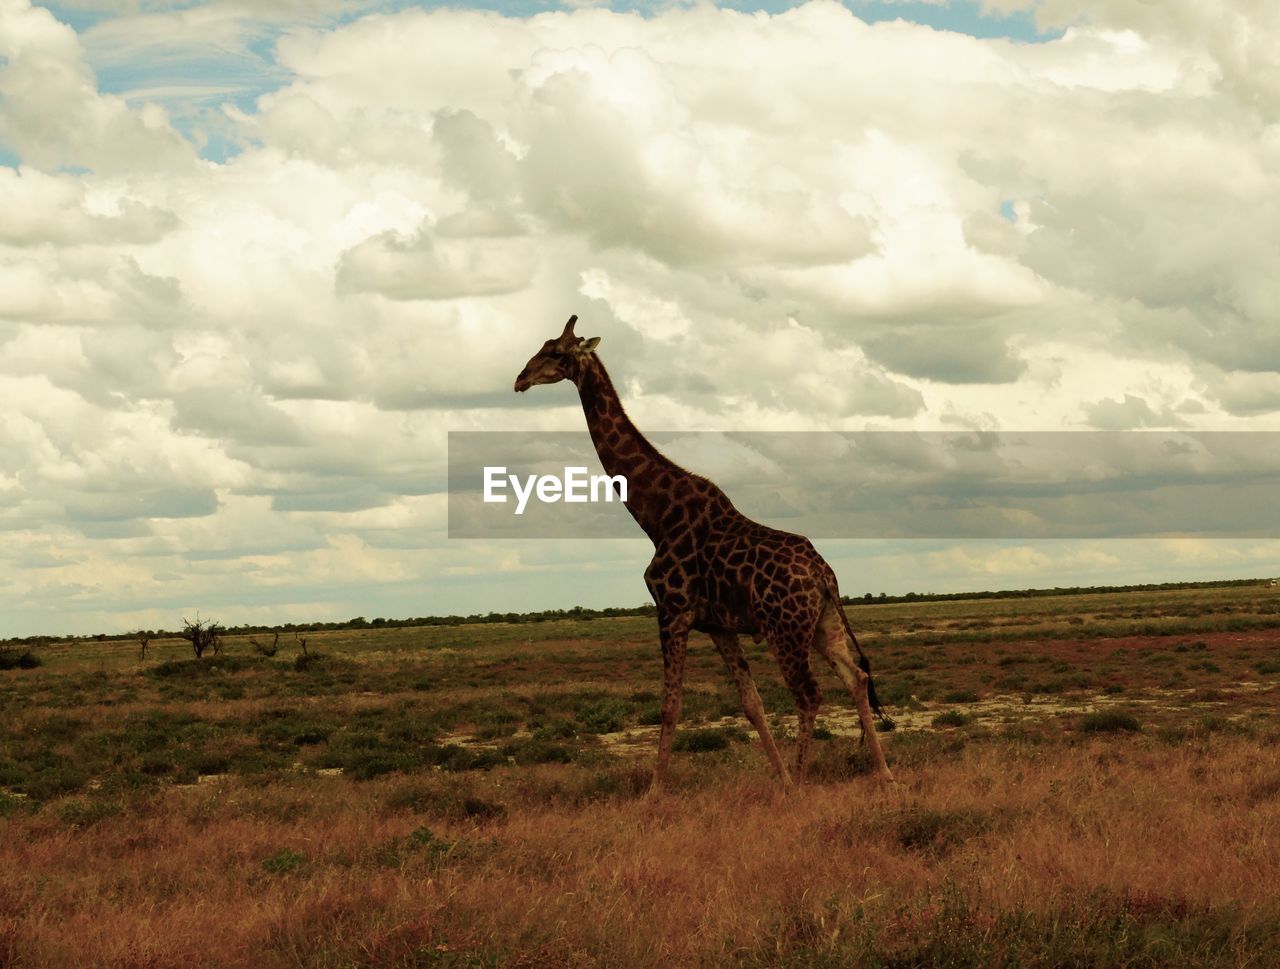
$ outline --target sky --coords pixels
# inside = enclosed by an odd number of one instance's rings
[[[1280,420],[1280,7],[1269,0],[886,0],[383,2],[376,0],[0,0],[0,637],[171,628],[196,612],[231,625],[640,604],[646,540],[450,540],[445,482],[449,431],[581,431],[583,414],[567,384],[512,394],[515,373],[572,312],[599,349],[637,426],[655,431],[992,431],[1277,432]],[[1141,539],[821,540],[847,594],[1111,584],[1280,574],[1280,543],[1266,537]]]

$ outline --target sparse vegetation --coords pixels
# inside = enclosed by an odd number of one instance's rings
[[[259,654],[268,657],[274,657],[278,650],[279,634],[281,633],[277,630],[273,632],[273,639],[268,645],[258,641],[257,637],[249,636],[249,642]]]
[[[939,714],[933,718],[932,723],[934,727],[960,727],[964,726],[970,722],[970,718],[961,712],[953,710],[949,710]]]
[[[1126,711],[1112,710],[1087,713],[1081,720],[1079,729],[1084,732],[1113,732],[1122,731],[1135,732],[1141,730],[1141,726],[1135,715]]]
[[[18,669],[23,670],[35,669],[41,665],[41,660],[32,649],[18,646],[0,646],[0,670]]]
[[[741,737],[740,732],[711,728],[687,730],[678,734],[673,748],[678,751],[697,752],[705,752],[723,750],[727,749],[734,740]]]
[[[1265,887],[1279,879],[1280,739],[1274,590],[1242,586],[1090,595],[858,604],[850,612],[901,729],[882,738],[901,791],[874,786],[846,693],[815,664],[826,698],[808,786],[790,797],[778,790],[714,648],[695,639],[669,794],[644,798],[660,703],[660,664],[652,619],[641,614],[412,627],[387,622],[300,631],[293,649],[264,656],[271,632],[226,631],[220,652],[193,659],[190,640],[155,632],[140,660],[137,637],[12,643],[44,664],[0,671],[0,962],[7,966],[151,965],[280,967],[597,965],[612,966],[1262,966],[1280,944],[1280,905]],[[795,730],[790,696],[762,645],[747,648],[785,757]],[[210,931],[211,903],[235,897],[237,915]]]
[[[201,620],[198,615],[195,621],[183,619],[184,626],[182,636],[190,642],[196,659],[201,659],[206,651],[211,651],[216,654],[221,651],[223,627],[211,620]]]

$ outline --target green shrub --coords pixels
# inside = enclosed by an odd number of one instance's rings
[[[643,708],[638,715],[637,722],[641,725],[653,726],[660,725],[662,721],[661,706],[659,703],[653,703]]]
[[[121,802],[93,799],[72,799],[60,805],[58,813],[61,820],[74,827],[83,828],[89,827],[107,818],[121,814],[122,806]]]
[[[909,808],[890,816],[889,820],[899,845],[905,849],[939,856],[947,853],[964,842],[987,832],[994,826],[991,814],[974,809],[960,810],[944,810]]]
[[[398,754],[379,752],[353,752],[345,758],[342,765],[344,773],[358,780],[366,780],[389,773],[411,770],[411,763]]]
[[[1125,711],[1112,710],[1094,712],[1084,715],[1079,725],[1079,730],[1083,732],[1135,732],[1141,730],[1141,725],[1134,715]]]
[[[623,701],[606,699],[584,705],[578,712],[578,720],[584,732],[597,734],[618,732],[623,729],[627,718],[632,711],[631,705]]]
[[[545,763],[571,763],[574,758],[574,753],[567,745],[547,739],[540,739],[535,736],[527,740],[510,742],[502,747],[502,753],[521,765]]]
[[[454,820],[488,821],[504,817],[508,811],[503,804],[460,793],[455,783],[451,781],[448,788],[441,787],[438,783],[423,779],[413,779],[400,784],[391,790],[386,797],[386,806],[394,810],[408,810],[416,813],[431,814]]]
[[[43,665],[41,659],[29,648],[22,649],[11,647],[0,647],[0,670],[17,669],[33,669]]]
[[[958,711],[951,710],[939,714],[933,718],[932,724],[936,727],[962,727],[966,725],[971,721],[970,717]]]
[[[304,653],[297,656],[294,661],[293,668],[296,672],[321,672],[352,668],[354,664],[349,660],[320,653]]]
[[[88,782],[90,778],[87,772],[77,768],[68,766],[48,766],[26,777],[17,787],[21,792],[36,800],[43,801],[81,790]]]
[[[165,661],[152,667],[147,671],[151,677],[163,679],[192,679],[236,673],[251,668],[260,668],[266,665],[263,661],[256,658],[246,657],[207,655],[200,659],[191,658]]]
[[[460,803],[460,812],[462,816],[469,819],[483,821],[499,819],[505,817],[507,810],[503,804],[475,797],[464,797]]]
[[[418,827],[406,839],[408,844],[415,848],[423,850],[430,854],[439,855],[447,853],[452,847],[453,843],[439,838],[426,827]]]
[[[311,746],[321,744],[329,738],[331,732],[327,727],[311,725],[293,728],[291,739],[296,746]]]
[[[687,752],[707,752],[727,749],[731,741],[731,736],[726,730],[718,728],[688,730],[678,734],[673,745],[675,750]]]
[[[465,748],[453,743],[442,747],[435,748],[439,753],[437,762],[443,770],[452,771],[486,770],[506,763],[506,757],[496,750]]]
[[[539,741],[562,740],[573,739],[577,734],[577,729],[573,721],[560,719],[542,725],[533,731],[532,739]]]
[[[285,847],[262,861],[262,867],[271,874],[280,875],[290,873],[299,869],[305,861],[305,857],[301,853]]]

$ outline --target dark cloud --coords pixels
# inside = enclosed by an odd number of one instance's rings
[[[1125,393],[1123,399],[1104,399],[1084,405],[1086,420],[1089,425],[1100,430],[1126,430],[1139,428],[1168,427],[1185,427],[1187,422],[1168,406],[1156,411],[1143,397]]]
[[[442,237],[425,225],[416,235],[407,238],[394,233],[384,233],[342,254],[337,274],[337,285],[340,292],[374,292],[396,300],[442,300],[469,297],[502,295],[522,290],[530,284],[537,267],[538,255],[533,241],[518,237],[483,237],[471,240]]]
[[[105,492],[86,490],[68,496],[64,504],[68,520],[78,524],[123,522],[159,518],[190,518],[211,515],[217,510],[218,502],[212,489],[199,487],[155,487],[139,486],[131,489],[121,489]]]
[[[867,339],[862,345],[869,356],[892,371],[914,377],[956,384],[981,383],[1010,383],[1018,380],[1025,370],[1025,363],[1016,356],[997,330],[962,324],[901,327]]]

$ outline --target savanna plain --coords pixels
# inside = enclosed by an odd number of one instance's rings
[[[1276,966],[1280,961],[1280,591],[1254,586],[849,606],[848,611],[898,729],[883,736],[896,788],[872,779],[849,698],[820,660],[814,663],[825,697],[808,783],[786,795],[771,774],[712,643],[695,635],[670,787],[657,797],[646,794],[659,717],[661,665],[653,617],[308,632],[306,653],[287,635],[273,658],[259,655],[245,636],[226,635],[221,653],[196,659],[183,639],[137,642],[79,640],[40,644],[31,661],[0,671],[0,964],[9,967],[315,967],[662,966],[1053,967]],[[763,645],[749,647],[753,670],[787,757],[795,722],[793,703]]]

